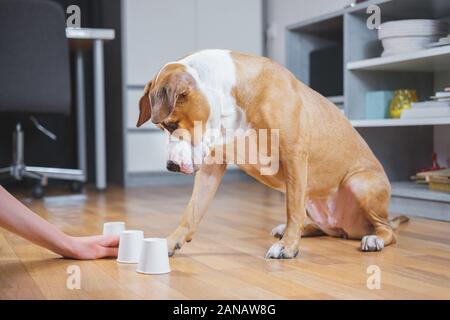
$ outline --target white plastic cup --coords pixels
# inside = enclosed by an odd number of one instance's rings
[[[108,222],[104,223],[103,228],[103,235],[120,235],[121,232],[125,230],[125,222],[121,222],[118,221],[114,222]]]
[[[142,243],[141,253],[138,266],[136,271],[139,273],[148,274],[163,274],[168,273],[171,271],[169,263],[168,251],[167,247],[167,243],[166,239],[162,238],[145,238]]]
[[[139,230],[125,230],[120,233],[120,238],[117,262],[122,263],[138,263],[141,252],[141,247],[143,242],[144,236],[143,231]]]

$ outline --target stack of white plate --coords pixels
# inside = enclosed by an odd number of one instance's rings
[[[378,31],[378,36],[382,43],[384,50],[381,56],[386,56],[425,49],[432,43],[437,41],[440,38],[448,35],[449,27],[447,22],[437,20],[419,19],[413,19],[409,20],[401,20],[382,23]]]

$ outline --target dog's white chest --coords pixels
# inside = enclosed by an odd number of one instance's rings
[[[232,90],[236,83],[236,70],[234,62],[228,50],[204,50],[184,58],[179,62],[186,66],[189,72],[196,80],[202,92],[208,100],[210,107],[210,116],[207,125],[207,129],[222,130],[235,130],[248,128],[248,124],[245,119],[245,115],[241,108],[237,105],[236,101],[232,94]]]

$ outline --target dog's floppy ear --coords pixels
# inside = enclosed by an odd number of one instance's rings
[[[152,123],[160,123],[172,113],[175,108],[177,101],[182,98],[187,96],[195,87],[195,80],[189,73],[185,72],[179,72],[172,75],[170,79],[162,89],[162,94],[156,96],[155,103],[153,110]]]
[[[140,98],[139,103],[140,114],[136,126],[139,127],[146,122],[151,118],[152,110],[149,94],[150,89],[152,81],[150,81],[145,87],[143,96]]]

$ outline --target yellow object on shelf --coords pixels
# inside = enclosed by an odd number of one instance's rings
[[[450,193],[450,184],[443,183],[437,182],[433,182],[432,180],[429,185],[429,189],[431,190],[443,192]]]
[[[411,109],[412,105],[412,102],[416,102],[418,101],[417,97],[416,90],[401,89],[402,90],[397,90],[394,92],[394,96],[391,101],[390,104],[390,117],[393,118],[400,118],[400,116],[403,110],[407,109]]]
[[[440,191],[450,193],[450,174],[447,173],[445,176],[445,174],[439,175],[435,175],[429,176],[429,189],[437,191]]]

